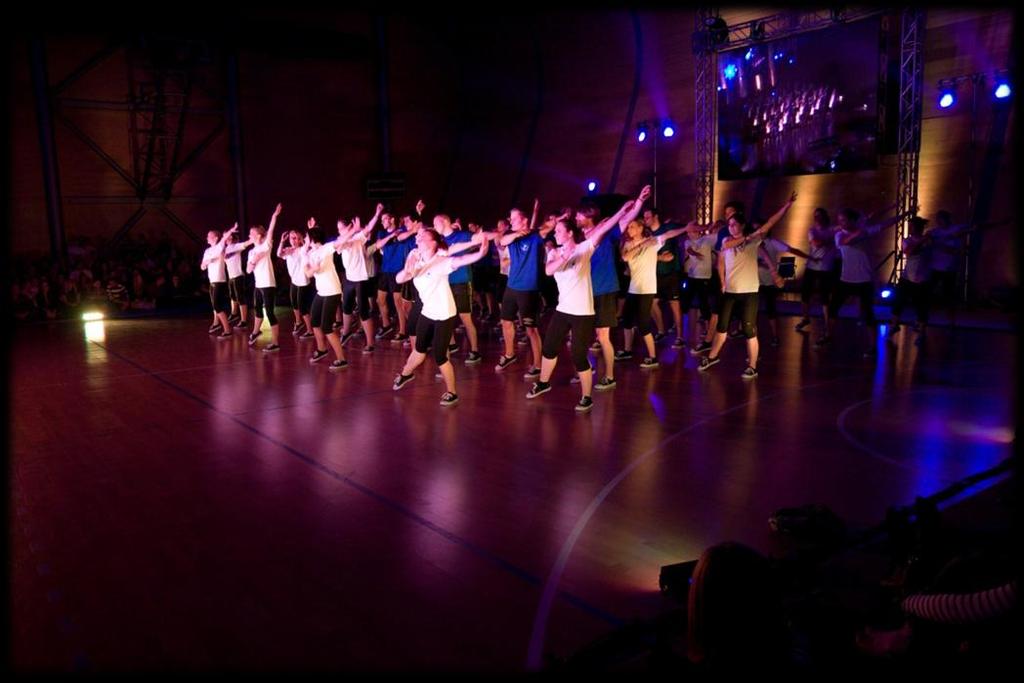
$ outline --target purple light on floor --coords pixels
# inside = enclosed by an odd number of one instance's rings
[[[653,411],[660,422],[665,422],[667,415],[667,411],[663,399],[653,392],[648,395]]]

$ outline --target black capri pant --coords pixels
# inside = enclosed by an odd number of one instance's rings
[[[427,354],[428,350],[439,368],[448,362],[448,349],[458,316],[454,316],[444,321],[435,321],[423,315],[419,315],[416,325],[416,335],[415,350],[419,353]]]
[[[875,325],[874,306],[873,307],[875,290],[873,282],[853,283],[844,282],[840,280],[837,285],[835,293],[829,304],[829,313],[833,318],[837,317],[840,308],[850,296],[856,296],[860,303],[860,319],[870,325]]]
[[[716,332],[723,334],[727,332],[731,320],[734,307],[738,307],[738,313],[740,317],[742,331],[747,340],[756,337],[757,331],[756,323],[758,307],[758,293],[754,292],[748,293],[736,293],[724,292],[720,300],[719,315],[716,328]]]
[[[681,294],[681,304],[684,311],[688,311],[692,306],[694,298],[696,298],[700,314],[700,320],[709,320],[712,312],[711,297],[711,279],[688,278]]]
[[[315,295],[315,286],[311,284],[303,286],[299,286],[292,284],[290,288],[289,296],[291,308],[299,311],[302,316],[310,313],[312,302]]]
[[[908,302],[914,307],[917,319],[920,324],[927,324],[929,315],[930,295],[930,282],[915,283],[902,276],[895,289],[892,307],[892,314],[894,318],[899,319]]]
[[[623,329],[627,329],[637,326],[642,337],[652,333],[651,308],[656,295],[652,294],[631,294],[626,294],[626,299],[623,311]]]
[[[806,304],[810,302],[816,288],[820,293],[822,305],[828,306],[835,286],[836,274],[832,271],[815,270],[808,268],[804,272],[803,280],[801,284],[801,301]]]
[[[419,297],[417,292],[407,318],[407,330],[412,330],[414,335],[415,336],[423,306],[422,300]]]
[[[228,293],[228,282],[215,282],[210,284],[210,299],[214,312],[219,313],[227,313],[230,309],[230,301]]]
[[[572,331],[572,340],[571,352],[575,368],[579,373],[590,369],[588,354],[588,347],[594,335],[595,323],[595,315],[578,316],[556,311],[549,324],[544,337],[542,352],[543,357],[552,360],[556,358],[568,332]]]
[[[340,294],[327,296],[323,296],[316,294],[313,299],[311,309],[311,323],[313,328],[320,328],[324,334],[331,334],[333,330],[333,326],[336,314],[341,298]]]
[[[361,321],[369,320],[372,315],[371,299],[376,296],[376,283],[369,280],[354,282],[346,281],[344,287],[343,313],[350,316],[357,311]]]
[[[256,288],[255,293],[255,299],[254,314],[256,318],[261,318],[265,317],[269,322],[273,326],[278,324],[274,309],[276,302],[276,287],[270,287],[266,288]],[[260,313],[265,310],[266,314],[265,316]]]

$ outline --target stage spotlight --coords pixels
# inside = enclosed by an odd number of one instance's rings
[[[886,300],[892,297],[893,293],[893,289],[887,286],[882,289],[880,293],[881,298]]]
[[[707,17],[705,21],[710,39],[713,46],[718,46],[727,43],[729,39],[728,36],[729,32],[727,23],[720,17]]]
[[[938,104],[941,109],[948,109],[956,102],[955,92],[950,89],[945,89],[941,91]]]
[[[648,136],[648,124],[645,122],[643,122],[638,125],[637,139],[639,143],[644,143]]]
[[[670,122],[665,122],[663,125],[663,129],[662,131],[663,137],[669,138],[674,136],[675,132],[674,125]]]
[[[751,60],[754,54],[753,49],[751,48],[745,53],[744,58],[747,61]]]
[[[588,192],[592,194],[596,192],[597,186],[597,182],[592,180],[588,182],[587,186]]]
[[[82,321],[98,321],[104,319],[104,314],[101,312],[87,312],[82,315]]]
[[[1012,94],[1012,90],[1009,84],[1005,81],[998,81],[994,93],[993,93],[996,99],[1002,100],[1008,98]]]
[[[724,69],[723,73],[727,80],[731,80],[737,76],[738,72],[738,67],[734,64],[728,64]]]

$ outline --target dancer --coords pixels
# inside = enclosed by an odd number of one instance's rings
[[[479,249],[472,254],[452,258],[445,250],[446,244],[442,236],[434,229],[419,230],[416,236],[417,248],[411,252],[403,269],[396,275],[398,283],[413,282],[423,303],[415,334],[415,345],[399,375],[394,380],[393,389],[397,391],[414,379],[414,371],[424,360],[429,350],[445,382],[446,392],[441,396],[440,405],[444,407],[455,406],[459,401],[456,388],[454,371],[450,362],[448,347],[457,317],[457,309],[448,278],[449,274],[482,258],[487,253],[488,243],[486,233],[480,233]]]
[[[914,216],[909,221],[910,231],[908,237],[904,238],[901,244],[901,250],[905,259],[903,272],[895,289],[891,311],[891,333],[900,331],[902,313],[908,301],[914,306],[916,315],[914,328],[917,333],[914,344],[919,346],[923,344],[929,315],[929,280],[928,253],[934,231],[925,235],[924,228],[928,222],[926,218]]]
[[[687,278],[681,297],[681,307],[686,310],[691,322],[689,326],[691,332],[696,331],[696,341],[691,348],[691,354],[696,355],[710,350],[711,344],[704,342],[705,331],[701,332],[693,321],[693,312],[691,307],[695,298],[698,307],[700,323],[709,327],[713,312],[717,306],[717,296],[714,290],[712,275],[714,268],[714,248],[717,240],[715,226],[701,226],[692,221],[687,227],[687,238],[683,246],[684,262]],[[681,330],[677,338],[682,339]]]
[[[306,276],[314,278],[316,292],[311,307],[311,320],[316,342],[316,348],[310,358],[310,363],[317,363],[329,354],[326,347],[329,344],[336,357],[328,368],[333,371],[341,370],[349,366],[339,340],[338,332],[334,329],[335,314],[339,306],[342,292],[341,283],[335,266],[334,257],[336,250],[334,242],[323,244],[323,230],[316,224],[315,217],[308,220],[308,228],[304,243],[303,263]]]
[[[228,288],[231,301],[231,313],[229,320],[235,328],[244,329],[248,327],[248,313],[250,294],[248,284],[248,276],[242,265],[242,252],[254,243],[251,239],[241,243],[236,242],[235,235],[230,235],[225,247],[225,260],[229,284]]]
[[[813,259],[808,259],[801,284],[801,305],[802,317],[795,327],[796,331],[801,332],[811,324],[810,313],[810,303],[815,290],[819,291],[824,326],[827,330],[829,321],[829,303],[838,278],[836,270],[838,254],[830,217],[826,209],[820,207],[815,209],[813,216],[813,226],[808,230],[809,252]]]
[[[723,292],[715,336],[709,355],[701,359],[698,370],[705,372],[720,361],[719,354],[725,342],[733,308],[739,305],[742,334],[747,338],[748,364],[741,376],[748,380],[758,376],[757,366],[759,349],[756,325],[759,283],[757,263],[758,249],[765,235],[785,214],[793,204],[797,196],[795,191],[783,206],[756,231],[746,224],[744,215],[733,213],[728,220],[730,238],[722,242],[720,273],[723,285]]]
[[[619,285],[618,272],[616,263],[622,228],[638,216],[644,202],[650,195],[650,186],[644,186],[633,205],[619,220],[596,246],[591,259],[591,276],[594,298],[596,338],[604,361],[604,377],[593,386],[596,391],[606,391],[615,387],[614,370],[615,351],[610,338],[611,329],[619,323],[617,313]],[[595,221],[600,219],[600,209],[595,205],[586,205],[576,212],[576,222],[587,237],[596,226]]]
[[[634,336],[634,327],[638,328],[647,350],[647,355],[640,364],[641,368],[652,369],[658,366],[653,335],[651,329],[651,307],[657,294],[657,278],[658,252],[666,243],[687,231],[685,227],[669,230],[656,237],[652,235],[651,229],[638,220],[629,221],[620,249],[622,257],[629,267],[630,279],[624,311],[623,329],[624,333],[624,349],[615,354],[615,361],[631,359]]]
[[[657,274],[657,294],[653,302],[651,311],[658,331],[655,335],[655,343],[659,342],[666,336],[666,332],[660,305],[661,301],[667,301],[672,314],[676,332],[672,348],[684,348],[681,303],[682,260],[679,256],[679,243],[671,239],[658,251]],[[643,211],[644,223],[655,237],[673,228],[668,224],[662,224],[658,210],[653,208]]]
[[[334,244],[341,255],[345,274],[341,345],[345,345],[356,333],[350,329],[357,312],[366,340],[362,353],[369,354],[375,351],[374,320],[372,314],[371,302],[376,296],[375,265],[372,258],[372,252],[367,249],[367,242],[372,231],[377,224],[383,211],[383,204],[378,203],[374,215],[364,228],[361,224],[360,219],[356,217],[349,223],[339,220],[338,225],[339,236]]]
[[[237,230],[237,223],[223,234],[217,230],[208,231],[207,239],[209,246],[204,252],[201,262],[201,269],[207,271],[210,285],[210,298],[217,323],[209,329],[210,334],[215,334],[218,328],[222,331],[217,338],[224,339],[232,338],[231,328],[227,318],[227,313],[230,307],[227,287],[226,268],[224,254],[225,243]]]
[[[382,256],[379,279],[378,302],[382,320],[382,329],[376,333],[377,339],[384,339],[394,332],[393,342],[400,342],[407,338],[406,324],[408,313],[408,308],[401,296],[401,287],[395,279],[396,274],[403,268],[406,257],[415,246],[414,240],[408,239],[413,235],[404,229],[400,230],[393,214],[387,211],[381,214],[381,222],[386,236],[394,234],[395,238],[380,245]],[[393,315],[397,318],[397,332],[395,321]]]
[[[250,241],[254,244],[247,263],[247,270],[254,274],[255,284],[254,323],[253,330],[248,339],[249,346],[254,346],[262,331],[263,313],[264,309],[271,328],[271,343],[264,347],[263,352],[271,353],[279,350],[279,325],[275,314],[276,296],[276,280],[272,258],[273,236],[277,220],[283,206],[278,203],[267,228],[259,224],[250,228]]]
[[[292,308],[295,321],[292,334],[300,339],[310,339],[314,338],[313,328],[310,314],[315,288],[306,274],[303,260],[304,256],[303,237],[296,229],[283,234],[278,250],[278,257],[284,259],[290,279],[289,300]]]
[[[540,377],[527,394],[529,400],[551,390],[550,379],[556,365],[558,353],[567,334],[571,332],[571,352],[581,388],[581,397],[575,408],[576,412],[588,412],[592,407],[592,374],[587,353],[589,339],[593,338],[595,317],[594,298],[591,277],[591,259],[597,246],[605,236],[633,206],[635,202],[627,202],[617,213],[593,228],[587,238],[572,218],[565,216],[556,222],[554,237],[558,246],[548,253],[545,271],[555,279],[558,287],[558,305],[544,337],[543,354]]]
[[[470,352],[465,361],[465,365],[477,365],[483,360],[479,350],[477,330],[472,317],[472,299],[471,266],[465,265],[450,273],[449,277],[452,293],[456,303],[457,313],[463,324],[470,347]],[[449,254],[453,255],[459,251],[451,249],[456,245],[473,241],[475,234],[461,229],[456,230],[449,216],[445,214],[436,214],[433,220],[433,227],[444,239],[449,248]],[[453,352],[458,349],[458,344],[453,344]],[[480,230],[476,235],[483,234]]]
[[[810,264],[814,259],[808,254],[782,241],[771,236],[771,231],[764,233],[763,240],[759,248],[758,269],[760,287],[759,292],[759,299],[764,302],[766,315],[768,320],[771,334],[770,346],[777,347],[779,343],[777,320],[777,298],[784,284],[783,280],[778,273],[778,268],[781,255],[789,253],[799,257],[807,259]],[[755,229],[761,226],[760,222],[753,222]]]

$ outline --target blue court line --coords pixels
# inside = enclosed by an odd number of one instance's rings
[[[532,586],[539,587],[544,583],[540,578],[491,552],[426,519],[403,505],[330,468],[295,448],[270,436],[233,415],[220,409],[184,388],[150,371],[140,364],[94,341],[96,346],[122,361],[132,366],[178,393],[216,413],[229,419],[253,434],[279,447],[324,474],[349,486],[490,563],[520,579]],[[616,627],[624,625],[626,621],[565,591],[558,591],[559,597],[583,611]]]

